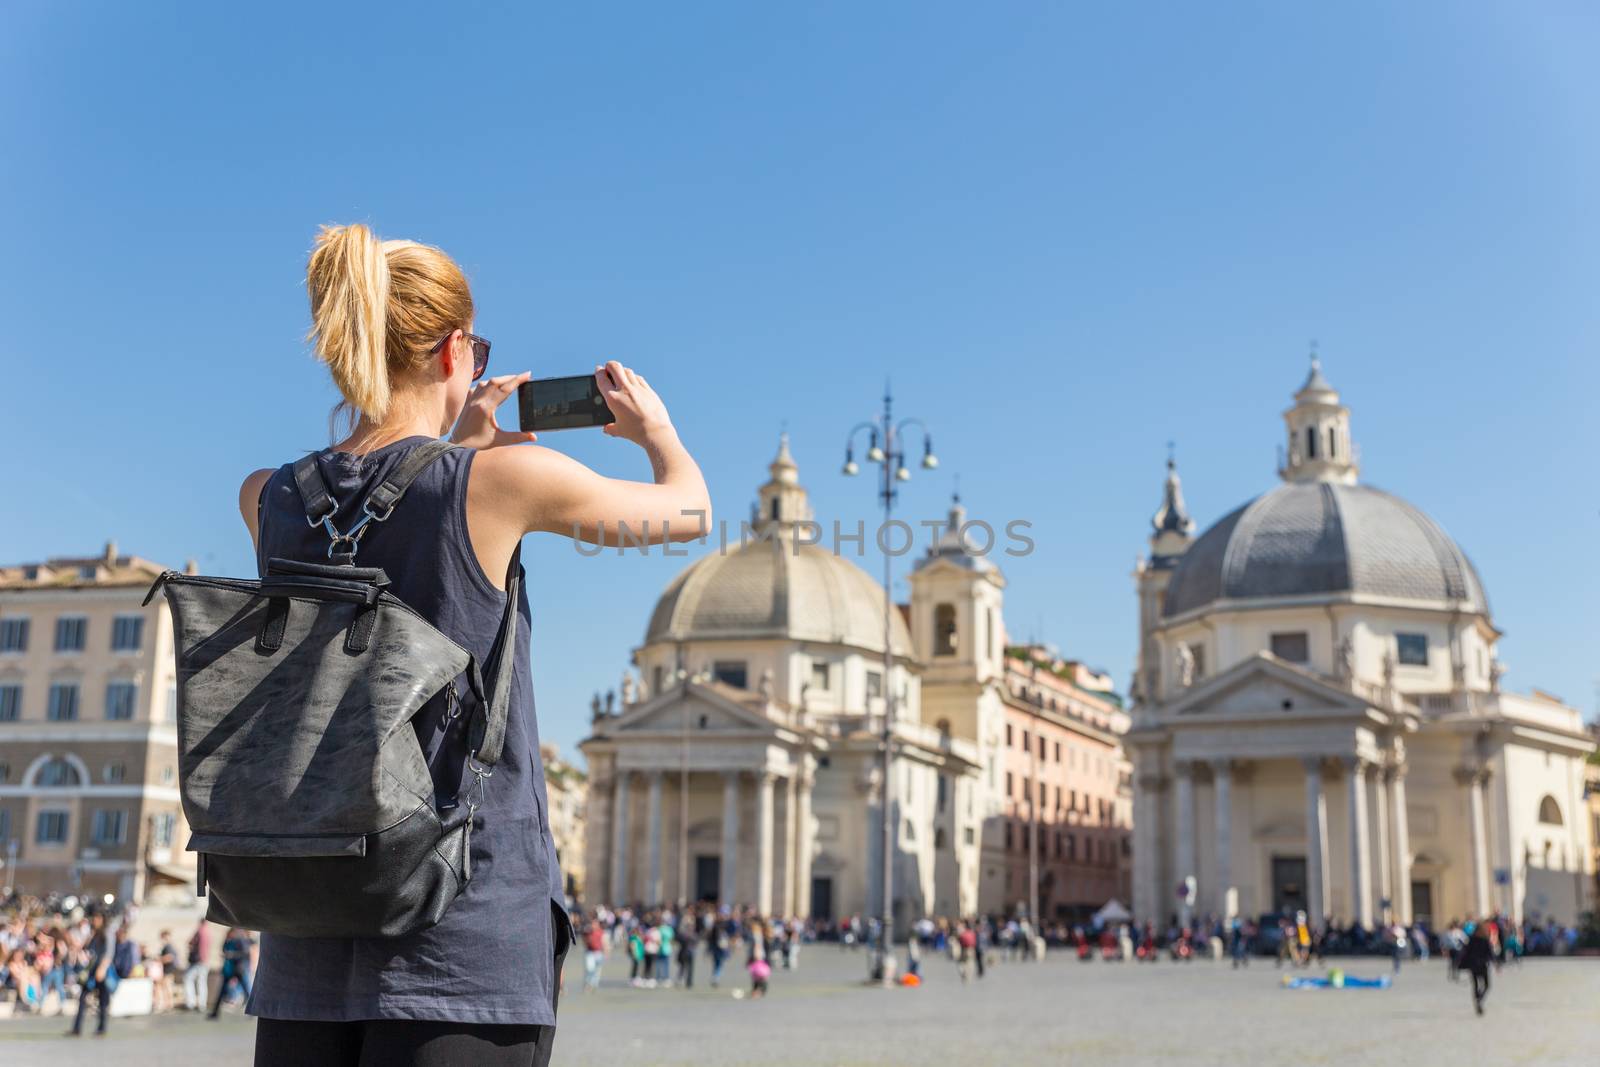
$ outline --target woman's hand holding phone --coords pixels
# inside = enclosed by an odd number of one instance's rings
[[[478,449],[485,449],[507,445],[527,443],[538,439],[532,431],[506,430],[499,427],[496,412],[503,402],[516,393],[517,387],[531,379],[531,371],[486,379],[472,388],[451,436],[454,443]]]
[[[643,447],[664,435],[674,436],[675,432],[665,405],[643,377],[613,359],[595,369],[595,379],[616,421],[604,425],[603,430],[607,435],[623,438]]]

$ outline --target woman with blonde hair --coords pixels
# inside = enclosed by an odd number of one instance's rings
[[[333,546],[361,567],[382,568],[393,593],[481,662],[487,662],[506,604],[505,589],[522,537],[532,531],[615,545],[620,522],[655,543],[696,539],[710,521],[707,487],[657,395],[643,377],[614,360],[595,368],[595,377],[615,418],[604,432],[642,447],[653,469],[650,483],[605,478],[557,451],[529,444],[535,435],[500,428],[494,412],[529,376],[526,372],[485,378],[490,343],[473,333],[476,308],[463,271],[440,249],[410,241],[380,240],[361,225],[324,227],[309,258],[307,280],[316,355],[327,367],[353,420],[347,435],[315,456],[321,487],[298,485],[292,464],[254,472],[243,481],[238,502],[264,574],[269,558],[325,563]],[[515,648],[502,759],[471,787],[482,793],[470,840],[472,876],[436,925],[398,938],[312,939],[265,935],[249,1011],[257,1017],[257,1065],[478,1065],[548,1063],[553,1039],[560,964],[571,936],[548,819],[528,645]],[[441,699],[412,720],[439,797],[458,797],[468,769],[467,713]],[[368,498],[414,451],[448,434],[456,446],[425,465],[394,508],[367,508]],[[309,523],[310,496],[325,491],[326,524]],[[515,606],[521,634],[532,626],[525,585]],[[307,887],[305,908],[317,908],[315,887]]]

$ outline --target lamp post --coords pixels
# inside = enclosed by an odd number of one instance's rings
[[[888,961],[892,953],[894,832],[896,817],[891,803],[895,688],[893,678],[892,615],[895,610],[892,593],[892,555],[884,550],[883,569],[883,676],[881,691],[884,707],[880,747],[881,769],[880,797],[881,829],[881,912],[879,938],[874,959],[874,977],[887,981],[889,974]],[[938,464],[926,426],[919,419],[909,418],[895,422],[892,416],[892,396],[886,383],[882,411],[876,420],[858,423],[848,434],[843,475],[853,476],[860,472],[853,455],[856,438],[863,429],[870,435],[865,459],[880,466],[878,495],[884,518],[883,529],[888,528],[900,483],[910,480],[902,441],[906,430],[916,429],[921,436],[923,448],[921,467],[932,470]],[[879,549],[884,548],[880,532]]]

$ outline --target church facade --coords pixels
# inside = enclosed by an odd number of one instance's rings
[[[1306,914],[1368,926],[1392,918],[1441,923],[1500,911],[1516,918],[1574,920],[1587,903],[1594,873],[1583,812],[1583,760],[1594,748],[1576,710],[1545,694],[1520,695],[1502,689],[1497,630],[1482,581],[1468,558],[1433,520],[1403,500],[1361,483],[1348,410],[1316,364],[1288,410],[1280,485],[1225,516],[1197,538],[1172,464],[1146,557],[1138,566],[1139,640],[1133,727],[1127,739],[1134,770],[1134,906],[1137,916],[1163,922],[1170,914]]]
[[[921,552],[909,576],[910,602],[893,606],[886,636],[883,587],[850,560],[798,532],[813,516],[786,438],[760,487],[750,537],[705,555],[676,576],[656,605],[615,710],[596,702],[590,735],[579,745],[588,762],[587,897],[594,901],[645,903],[703,900],[754,907],[763,914],[833,919],[880,912],[882,814],[887,796],[893,834],[893,910],[899,931],[920,917],[1005,910],[1027,894],[1009,881],[1007,770],[1007,717],[1018,698],[1008,687],[1002,572],[966,539],[965,515],[957,502],[938,537]],[[880,743],[888,694],[893,694],[894,780],[882,781]]]

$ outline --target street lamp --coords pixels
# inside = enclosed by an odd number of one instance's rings
[[[893,681],[892,619],[895,609],[892,594],[892,555],[885,551],[883,565],[883,679],[881,689],[884,706],[881,740],[881,784],[880,803],[882,836],[880,873],[882,914],[874,964],[874,977],[887,982],[890,971],[887,963],[892,953],[894,835],[896,818],[891,805],[895,687]],[[875,420],[858,424],[849,432],[843,474],[851,477],[860,471],[852,455],[856,436],[865,429],[870,437],[865,459],[880,466],[879,501],[883,509],[884,529],[888,524],[898,495],[898,483],[909,481],[911,473],[906,465],[902,439],[907,429],[916,429],[921,436],[923,447],[922,468],[931,470],[937,466],[929,432],[920,419],[908,418],[896,423],[892,417],[892,397],[886,384],[881,415]]]

